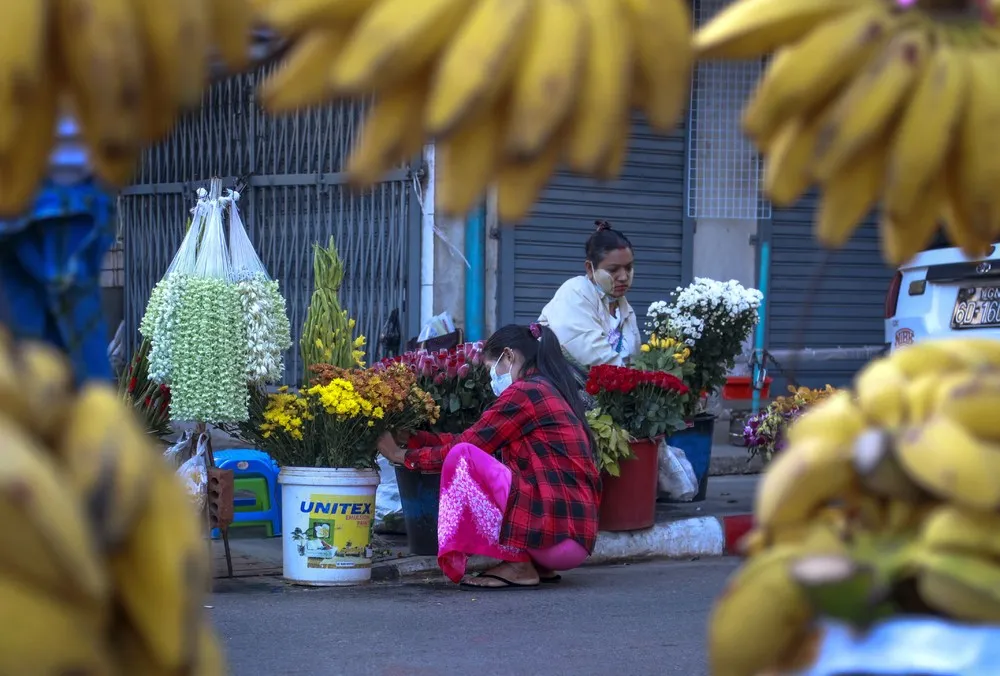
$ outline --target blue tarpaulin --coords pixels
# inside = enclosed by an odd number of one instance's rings
[[[43,340],[63,350],[71,360],[77,380],[108,379],[112,376],[107,353],[108,333],[101,306],[100,275],[104,258],[114,239],[114,198],[90,180],[70,185],[44,184],[32,209],[23,218],[0,220],[0,318],[18,338]]]

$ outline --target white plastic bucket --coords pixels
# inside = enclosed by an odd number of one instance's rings
[[[282,485],[283,576],[293,583],[314,586],[340,586],[361,584],[370,580],[372,567],[371,537],[375,513],[375,499],[379,478],[378,470],[365,470],[286,467],[281,469],[278,480]]]

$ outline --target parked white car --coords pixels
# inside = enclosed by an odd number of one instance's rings
[[[965,257],[958,248],[953,247],[940,236],[930,248],[920,253],[897,270],[888,290],[885,307],[885,341],[894,349],[927,338],[954,337],[969,331],[977,337],[991,337],[1000,340],[1000,252],[994,245],[985,259],[973,260]]]

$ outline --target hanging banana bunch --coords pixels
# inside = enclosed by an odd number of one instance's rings
[[[320,0],[261,0],[266,24],[296,41],[283,68],[261,87],[264,108],[277,113],[340,98],[375,94],[375,102],[347,167],[356,185],[369,185],[393,167],[417,154],[428,140],[437,142],[436,208],[448,215],[465,215],[481,197],[488,183],[497,182],[500,218],[509,222],[524,217],[556,168],[562,164],[581,174],[609,179],[621,175],[630,131],[630,107],[641,107],[653,128],[668,133],[687,107],[691,59],[691,21],[686,0]]]
[[[94,173],[108,185],[119,188],[129,180],[143,147],[164,137],[182,111],[199,105],[209,77],[210,60],[216,50],[229,68],[238,69],[247,66],[254,15],[251,0],[21,0],[2,3],[0,10],[0,217],[20,215],[46,172],[59,118],[69,113],[80,123]]]
[[[739,0],[722,11],[695,36],[696,54],[701,59],[750,59],[776,52],[743,114],[743,129],[766,157],[766,193],[776,206],[789,206],[815,184],[822,194],[814,231],[821,243],[832,248],[844,245],[871,209],[880,207],[880,231],[885,260],[896,266],[924,248],[942,225],[952,242],[971,256],[982,256],[1000,234],[1000,93],[995,80],[1000,64],[1000,32],[993,3],[983,0]]]

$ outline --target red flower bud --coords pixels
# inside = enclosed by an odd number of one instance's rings
[[[469,375],[471,370],[471,366],[467,363],[463,363],[458,367],[457,374],[459,378],[467,378]]]
[[[128,387],[128,392],[132,394],[135,390],[137,385],[137,379],[134,377],[130,379]]]

